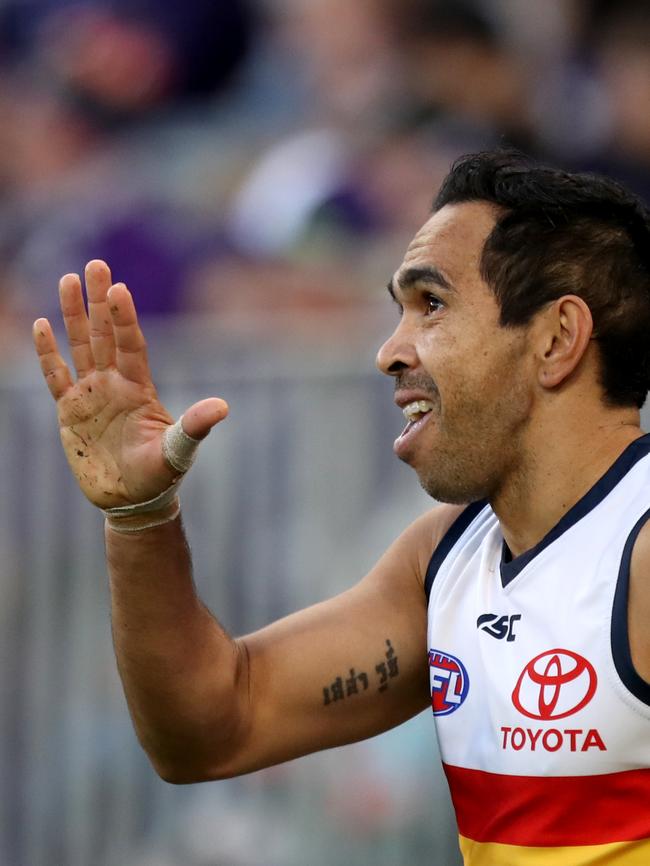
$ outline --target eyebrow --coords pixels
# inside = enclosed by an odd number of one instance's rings
[[[447,291],[454,291],[453,287],[447,279],[436,266],[425,266],[421,267],[412,267],[407,269],[401,273],[397,281],[397,285],[401,291],[409,291],[416,287],[417,284],[430,284]],[[388,282],[387,289],[393,300],[397,302],[394,285],[395,279],[394,277]]]

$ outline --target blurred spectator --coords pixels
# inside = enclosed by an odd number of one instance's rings
[[[0,10],[0,67],[4,67],[0,97],[0,247],[5,279],[13,285],[6,298],[8,310],[27,319],[54,312],[56,277],[63,271],[79,269],[87,258],[106,255],[122,278],[142,287],[140,305],[144,314],[181,310],[187,263],[214,228],[160,192],[166,169],[153,140],[163,128],[173,128],[180,113],[192,104],[205,104],[228,85],[246,57],[253,30],[253,11],[247,0],[223,3],[194,0],[188,3],[108,0],[23,0],[3,4]],[[137,156],[139,137],[148,149],[154,178]]]
[[[506,42],[500,37],[494,20],[475,4],[462,0],[451,2],[439,0],[403,0],[395,5],[395,15],[400,24],[407,77],[407,89],[412,101],[412,110],[425,119],[456,117],[473,126],[487,137],[503,136],[509,143],[529,149],[532,143],[527,101],[528,71],[522,64]]]
[[[275,5],[273,17],[278,51],[289,56],[297,76],[292,84],[302,89],[304,100],[304,121],[310,125],[329,124],[374,127],[379,121],[388,104],[402,98],[404,83],[401,79],[401,62],[388,0],[279,0]]]
[[[247,0],[230,0],[226,3],[206,0],[178,3],[172,0],[31,0],[16,0],[4,4],[0,16],[0,33],[7,58],[36,66],[41,74],[100,116],[115,119],[158,106],[165,102],[213,92],[226,84],[246,53],[251,37],[252,15]]]
[[[629,185],[650,201],[650,9],[646,2],[622,2],[604,11],[597,21],[594,34],[604,89],[610,113],[610,135],[602,154],[594,164],[595,168],[610,173]]]

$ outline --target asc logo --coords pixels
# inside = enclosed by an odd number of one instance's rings
[[[521,620],[521,614],[504,615],[500,616],[492,613],[487,613],[479,616],[476,623],[477,627],[498,640],[506,639],[507,642],[512,642],[517,638],[514,629],[515,623]]]
[[[519,678],[512,694],[512,701],[517,711],[530,718],[540,720],[556,720],[575,714],[589,703],[595,694],[597,686],[597,677],[596,672],[590,662],[576,653],[565,649],[553,649],[540,654],[534,658],[526,665]]]
[[[431,649],[429,653],[431,692],[433,714],[437,716],[447,715],[458,709],[464,701],[468,693],[469,687],[469,678],[465,668],[459,659],[447,653]]]

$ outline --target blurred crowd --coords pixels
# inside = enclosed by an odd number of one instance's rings
[[[0,344],[6,357],[23,350],[32,318],[56,313],[56,279],[94,257],[106,258],[116,278],[131,285],[143,316],[200,313],[248,330],[268,328],[269,316],[284,313],[292,328],[307,327],[323,312],[356,316],[387,282],[413,232],[424,221],[438,183],[456,156],[504,142],[566,167],[608,172],[650,199],[650,6],[644,0],[292,0],[35,0],[0,0]],[[314,329],[313,337],[331,338],[326,329]]]

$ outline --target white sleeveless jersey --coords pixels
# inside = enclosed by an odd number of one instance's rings
[[[650,688],[632,668],[627,631],[628,569],[634,542],[650,514],[650,434],[632,443],[603,477],[531,551],[510,560],[496,516],[486,502],[470,505],[452,526],[433,555],[427,574],[429,597],[428,642],[432,704],[441,752],[458,820],[461,846],[467,866],[650,866]]]

